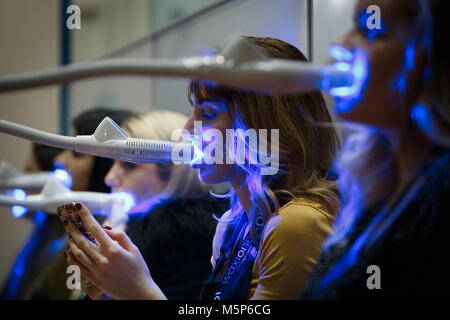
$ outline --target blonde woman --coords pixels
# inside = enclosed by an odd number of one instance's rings
[[[268,133],[267,150],[273,150],[272,145],[278,146],[278,156],[270,152],[279,163],[278,172],[270,175],[262,175],[262,169],[269,169],[267,164],[249,161],[255,150],[243,139],[245,162],[225,164],[203,162],[194,166],[199,172],[200,179],[209,185],[227,182],[231,185],[231,209],[221,221],[221,226],[216,234],[214,262],[214,269],[205,283],[201,295],[201,299],[293,299],[302,286],[320,251],[323,241],[329,234],[338,202],[335,182],[328,180],[328,172],[339,143],[334,129],[316,124],[321,122],[330,123],[331,118],[322,95],[317,92],[304,95],[272,96],[220,87],[215,88],[205,87],[202,83],[192,82],[189,89],[189,99],[193,107],[193,111],[185,126],[196,142],[195,121],[202,121],[203,130],[214,129],[225,137],[227,129],[279,130],[279,141],[272,141],[272,135]],[[75,211],[99,240],[101,246],[95,247],[88,243],[71,224],[66,224],[66,229],[72,236],[68,262],[81,265],[82,273],[94,284],[116,299],[163,299],[168,298],[153,277],[153,267],[151,262],[148,269],[136,247],[125,234],[118,231],[104,230],[96,224],[84,206],[77,204]],[[248,39],[271,57],[299,60],[306,60],[302,53],[295,47],[277,39],[248,37]],[[225,156],[231,157],[230,150],[223,148]],[[256,153],[259,160],[265,154],[260,150]],[[205,150],[205,145],[200,144],[201,149]]]
[[[345,201],[342,213],[337,219],[334,234],[326,241],[323,252],[300,297],[312,299],[439,298],[448,297],[450,256],[447,246],[450,242],[449,194],[450,190],[450,89],[450,76],[446,10],[449,1],[424,0],[372,1],[358,1],[355,13],[355,27],[342,39],[341,44],[354,53],[360,55],[367,64],[365,81],[360,95],[352,99],[342,98],[337,99],[337,110],[341,118],[360,124],[347,140],[339,160],[341,190]],[[381,30],[369,30],[366,23],[368,16],[366,12],[369,5],[378,5],[382,14]]]
[[[170,299],[197,299],[204,279],[210,272],[209,258],[212,254],[210,245],[216,225],[213,215],[222,213],[224,208],[220,207],[220,201],[209,196],[209,188],[200,182],[194,169],[185,164],[174,165],[170,162],[142,164],[127,163],[116,160],[105,177],[105,182],[113,192],[126,192],[134,195],[135,203],[125,227],[126,233],[141,252],[145,262],[152,266],[152,275]],[[160,110],[154,110],[129,119],[123,123],[122,128],[130,137],[163,140],[170,140],[174,131],[183,127],[187,117],[179,113]]]

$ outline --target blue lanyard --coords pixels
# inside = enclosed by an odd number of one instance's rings
[[[253,242],[250,231],[245,238],[239,249],[235,252],[233,257],[227,268],[222,280],[220,281],[222,285],[227,285],[232,282],[235,275],[240,268],[249,253],[253,247]]]
[[[222,250],[221,256],[217,261],[216,266],[209,278],[205,283],[202,291],[201,298],[219,300],[224,299],[245,299],[248,291],[248,284],[250,280],[254,259],[256,257],[257,251],[253,243],[253,239],[250,230],[245,236],[247,217],[243,216],[224,248],[231,248],[226,251]],[[221,279],[214,283],[214,279],[225,263],[230,257],[231,259]],[[244,238],[241,243],[238,240]]]

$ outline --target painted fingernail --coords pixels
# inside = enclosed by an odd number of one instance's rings
[[[76,211],[77,211],[77,209],[75,203],[76,202],[71,202],[70,205],[71,210]]]
[[[82,207],[81,203],[76,203],[75,206],[77,210],[81,210],[82,208]]]
[[[111,227],[107,225],[106,225],[101,226],[105,229],[110,230],[112,230],[112,227]]]
[[[65,204],[64,207],[65,210],[68,211],[71,209],[70,204]]]

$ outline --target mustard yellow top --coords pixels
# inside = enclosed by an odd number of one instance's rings
[[[317,203],[297,198],[289,202],[272,215],[266,224],[261,238],[260,247],[252,269],[247,299],[266,300],[287,299],[294,299],[300,291],[321,250],[323,242],[332,230],[333,215],[325,211]],[[226,224],[219,223],[213,243],[213,255],[212,260],[213,266],[220,249],[219,239],[222,239]]]

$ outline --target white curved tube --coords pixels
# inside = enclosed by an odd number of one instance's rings
[[[338,70],[333,66],[313,65],[309,63],[291,60],[269,59],[258,48],[242,37],[233,37],[224,47],[220,55],[214,56],[184,58],[175,60],[161,59],[111,59],[100,61],[78,63],[55,69],[3,76],[0,77],[0,92],[19,90],[74,81],[93,77],[119,75],[150,76],[185,77],[212,82],[216,84],[253,90],[275,93],[296,93],[319,89],[324,90],[329,90],[333,88],[351,86],[353,82],[353,73],[348,70]]]
[[[214,63],[210,61],[221,61],[220,56],[214,58],[206,57],[184,59],[180,61],[171,61],[143,59],[114,59],[95,62],[75,64],[57,69],[4,76],[0,77],[0,92],[13,91],[71,82],[77,80],[103,76],[123,75],[134,76],[156,76],[185,77],[213,82],[222,85],[260,91],[267,91],[275,93],[286,93],[305,92],[316,89],[328,90],[337,87],[351,86],[353,77],[352,72],[335,70],[332,66],[321,66],[303,62],[295,62],[287,60],[275,59],[265,62],[249,62],[236,67],[224,64]]]
[[[112,228],[127,222],[128,218],[127,211],[135,204],[130,204],[130,199],[124,194],[111,194],[95,192],[80,192],[72,191],[61,184],[58,180],[54,179],[49,181],[45,186],[40,194],[27,196],[25,199],[17,199],[11,196],[0,194],[0,205],[7,206],[22,206],[27,208],[32,211],[43,211],[48,213],[55,214],[58,206],[72,202],[81,202],[94,214],[107,216],[110,220]]]
[[[165,161],[174,161],[186,163],[190,163],[194,155],[194,150],[191,143],[131,138],[111,119],[106,117],[99,125],[93,135],[83,135],[74,137],[70,137],[49,133],[0,119],[0,131],[15,136],[19,137],[39,143],[59,148],[75,150],[77,152],[129,162],[138,163],[149,163]]]
[[[48,181],[55,178],[59,180],[66,186],[70,188],[72,183],[72,179],[68,173],[60,169],[59,169],[54,172],[41,172],[37,173],[23,174],[17,170],[5,161],[0,161],[0,190],[5,189],[14,189],[16,188],[28,190],[33,190],[42,189]]]
[[[67,149],[74,149],[75,143],[75,137],[64,136],[47,132],[22,125],[18,124],[8,121],[0,119],[0,132],[1,132],[18,137],[38,143],[58,148]]]

